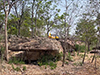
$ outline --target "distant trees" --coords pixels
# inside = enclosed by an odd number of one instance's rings
[[[84,57],[82,63],[84,63],[84,61],[87,49],[87,47],[89,52],[90,50],[90,44],[94,42],[96,38],[97,30],[95,28],[94,21],[90,20],[81,19],[79,23],[77,24],[76,31],[77,36],[83,41],[85,42],[86,49],[84,55]]]
[[[15,13],[10,14],[10,16],[8,20],[8,33],[10,34],[14,34],[18,36],[22,35],[23,36],[29,36],[30,34],[29,35],[29,30],[31,22],[30,15],[30,10],[28,6],[25,5],[27,5],[26,2],[22,1],[20,1],[16,3],[13,7],[14,11],[13,12]],[[12,31],[13,29],[13,33]],[[21,11],[18,11],[19,10]]]
[[[47,36],[49,32],[53,27],[54,23],[54,18],[53,18],[58,12],[59,14],[60,9],[55,8],[57,7],[55,2],[57,1],[48,0],[50,1],[46,0],[44,0],[40,1],[42,0],[37,1],[37,0],[30,1],[26,0],[27,1],[22,0],[18,2],[13,6],[13,8],[12,12],[14,12],[10,14],[8,21],[8,33],[11,34],[19,35],[24,36],[32,36],[30,37],[37,36],[44,36],[41,34],[44,34],[45,36],[45,31],[47,32],[46,34]],[[13,33],[12,31],[13,29]]]
[[[3,12],[0,11],[0,31],[1,33],[4,21],[4,16]]]

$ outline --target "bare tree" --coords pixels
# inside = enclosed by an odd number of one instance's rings
[[[14,1],[10,0],[2,0],[3,4],[3,6],[5,14],[5,49],[6,47],[5,55],[7,62],[8,60],[8,46],[7,33],[7,26],[8,16],[13,5],[19,1],[20,0],[12,0]]]

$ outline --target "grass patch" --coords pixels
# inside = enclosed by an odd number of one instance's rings
[[[25,62],[15,57],[11,57],[13,58],[9,60],[8,64],[13,64],[11,63],[18,64],[25,64]]]
[[[20,71],[20,68],[18,67],[15,68],[13,64],[12,65],[13,70],[18,71]]]
[[[14,67],[13,63],[12,65],[12,69],[16,71],[21,71],[20,67]],[[26,69],[26,66],[23,66],[23,71],[27,70]]]

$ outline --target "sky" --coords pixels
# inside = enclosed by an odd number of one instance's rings
[[[73,24],[71,24],[72,26],[70,30],[70,34],[72,35],[76,33],[75,32],[76,24],[81,17],[80,14],[81,16],[84,11],[85,13],[85,7],[86,9],[85,5],[87,4],[87,0],[79,0],[77,4],[77,0],[74,0],[74,3],[78,5],[78,9],[76,10],[79,10],[75,12],[79,14],[76,15],[79,17],[74,17],[73,16],[74,20]],[[65,7],[65,0],[62,0],[62,4],[61,2],[57,7],[58,9],[62,9],[61,10],[59,14],[60,15],[62,15],[65,11],[66,10]],[[69,0],[68,2],[68,6],[71,2],[71,0]],[[71,4],[69,7],[69,8],[73,8]],[[72,11],[68,11],[69,15],[71,12]],[[82,5],[83,7],[80,9],[80,8]],[[72,14],[75,15],[75,13]]]

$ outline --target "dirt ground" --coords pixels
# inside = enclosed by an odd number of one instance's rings
[[[63,68],[62,65],[62,61],[58,61],[57,63],[57,67],[56,68],[52,70],[50,67],[50,66],[45,67],[45,65],[40,67],[41,66],[30,64],[23,64],[19,65],[21,64],[17,65],[13,64],[14,67],[20,67],[20,70],[19,71],[15,71],[12,67],[12,65],[7,63],[8,62],[3,61],[1,65],[0,63],[0,75],[100,75],[100,57],[98,54],[97,57],[97,62],[96,60],[97,64],[96,65],[97,65],[95,69],[95,61],[92,63],[91,62],[93,54],[88,53],[86,56],[85,62],[81,67],[80,65],[82,60],[83,54],[83,53],[78,54],[80,55],[75,54],[75,56],[72,56],[72,61],[70,61],[66,60],[65,62],[65,66]],[[26,69],[24,72],[23,67],[24,65],[26,68]],[[67,65],[66,63],[67,61],[68,63]]]

